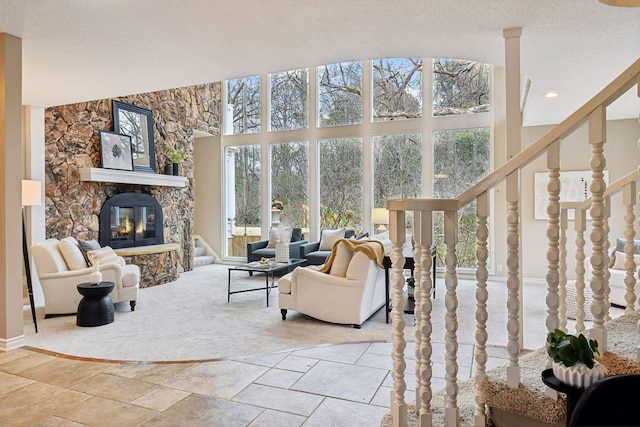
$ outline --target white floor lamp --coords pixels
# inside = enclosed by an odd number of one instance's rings
[[[22,224],[23,252],[24,264],[31,311],[36,333],[38,332],[33,292],[33,288],[30,267],[29,253],[27,244],[25,224],[24,211],[24,206],[38,206],[42,204],[41,189],[41,182],[29,180],[22,180],[22,205],[23,209],[22,214]]]

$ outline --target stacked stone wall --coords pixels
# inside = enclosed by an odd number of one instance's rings
[[[193,250],[194,186],[193,131],[198,130],[213,135],[220,135],[221,111],[221,83],[211,83],[122,97],[115,100],[153,111],[156,173],[163,173],[167,160],[164,154],[170,147],[188,151],[188,158],[180,164],[180,175],[189,178],[186,188],[80,181],[79,168],[100,167],[100,153],[99,130],[113,131],[112,98],[48,108],[45,113],[45,176],[46,236],[56,238],[71,236],[81,239],[99,239],[99,215],[101,206],[109,197],[122,192],[139,192],[149,194],[156,198],[163,210],[165,243],[177,243],[181,244],[180,259],[183,269],[187,271],[193,268]]]

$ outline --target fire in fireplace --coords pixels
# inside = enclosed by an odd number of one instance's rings
[[[163,220],[162,209],[156,200],[151,195],[140,193],[120,193],[107,200],[101,208],[100,219],[100,246],[110,246],[114,248],[119,248],[157,244],[163,244]]]

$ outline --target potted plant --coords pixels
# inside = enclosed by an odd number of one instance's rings
[[[414,298],[415,281],[414,276],[411,276],[407,278],[406,281],[408,288],[408,297],[410,298]]]
[[[547,335],[547,339],[548,347],[547,351],[549,356],[553,361],[552,367],[553,373],[558,380],[573,387],[582,388],[586,387],[597,380],[607,376],[607,368],[595,359],[595,354],[599,354],[598,345],[595,340],[588,340],[582,333],[577,336],[567,334],[561,330],[557,329]]]
[[[178,176],[179,172],[179,163],[183,161],[187,158],[188,154],[187,154],[186,150],[182,150],[175,148],[170,148],[165,154],[167,158],[171,163],[165,164],[165,174]]]

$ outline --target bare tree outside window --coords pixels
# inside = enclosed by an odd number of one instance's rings
[[[439,131],[433,133],[434,167],[434,198],[455,198],[476,183],[490,172],[490,157],[489,128],[476,128]],[[477,224],[475,201],[459,211],[458,218],[458,225],[459,229],[457,249],[458,267],[465,268],[477,267],[475,252],[477,245],[477,238],[476,234]],[[438,258],[441,266],[445,255],[444,238],[444,227],[442,215],[434,216],[434,239],[438,247]]]
[[[390,59],[378,59],[373,61],[373,103],[374,121],[382,121],[417,118],[422,117],[422,58],[392,58]]]
[[[232,196],[235,208],[229,213],[230,241],[228,252],[230,256],[246,256],[246,243],[248,243],[248,236],[256,234],[255,229],[260,227],[261,187],[261,167],[260,156],[261,148],[257,145],[226,147],[226,157],[233,159],[234,175],[234,192]],[[261,236],[258,231],[257,236]]]
[[[309,123],[308,117],[309,113],[309,98],[308,69],[295,70],[270,74],[270,114],[271,130],[289,130],[307,128]]]
[[[386,202],[391,199],[410,198],[420,198],[422,193],[422,134],[401,134],[394,135],[377,136],[373,138],[374,186],[374,207],[386,207]],[[408,215],[408,227],[411,228],[410,219]]]
[[[490,111],[490,65],[466,60],[437,58],[433,60],[433,116],[440,116],[477,113]]]
[[[318,120],[319,126],[330,126],[356,124],[362,123],[362,61],[325,65],[318,67]]]
[[[271,174],[272,202],[276,200],[282,202],[283,209],[280,215],[280,221],[288,223],[296,227],[308,228],[309,224],[309,175],[308,142],[290,142],[286,143],[270,144],[271,158]]]
[[[253,76],[244,78],[231,80],[227,81],[227,104],[233,105],[233,134],[259,133],[261,130],[261,93],[260,76]]]
[[[323,230],[343,227],[352,228],[358,231],[362,230],[363,210],[363,180],[362,157],[362,138],[344,138],[346,139],[324,140],[319,142],[320,152],[320,226]]]

